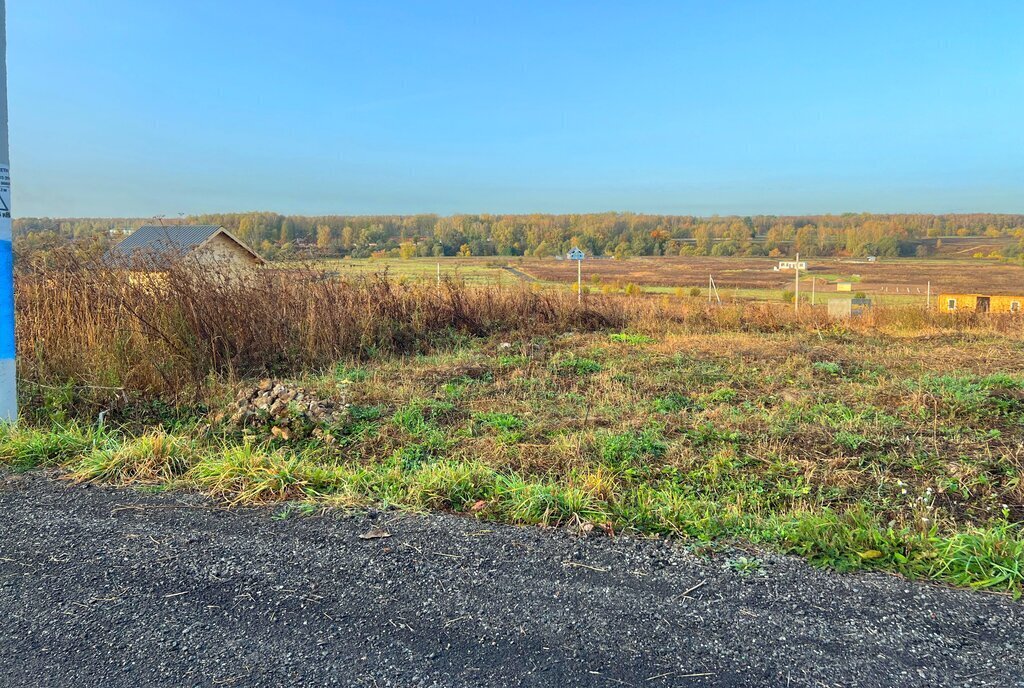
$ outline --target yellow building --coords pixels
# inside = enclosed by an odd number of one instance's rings
[[[1021,313],[1024,302],[1024,295],[1002,295],[960,294],[955,293],[951,294],[939,294],[937,301],[937,309],[942,312],[967,311],[1005,313]]]

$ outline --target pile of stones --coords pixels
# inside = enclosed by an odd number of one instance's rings
[[[226,424],[229,428],[270,432],[274,436],[285,440],[310,436],[330,438],[323,428],[341,423],[347,418],[349,406],[344,400],[344,389],[340,388],[335,397],[326,399],[301,387],[265,379],[253,387],[243,388],[226,410],[215,415],[212,422],[216,425]]]

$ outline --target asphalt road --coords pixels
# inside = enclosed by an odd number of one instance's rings
[[[37,473],[0,478],[0,686],[35,686],[497,686],[1024,686],[1024,604],[1002,597],[909,582],[886,575],[842,575],[820,571],[791,558],[758,553],[761,571],[741,575],[727,564],[736,552],[697,558],[678,543],[627,538],[580,537],[561,532],[499,526],[456,516],[384,513],[273,517],[271,510],[223,510],[195,495],[163,495],[71,485]],[[390,533],[390,538],[360,539],[374,526]]]

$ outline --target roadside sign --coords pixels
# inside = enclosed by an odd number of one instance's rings
[[[573,247],[567,254],[567,259],[580,261],[584,259],[585,255],[583,251],[577,247]]]

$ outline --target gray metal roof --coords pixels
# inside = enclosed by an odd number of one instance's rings
[[[222,229],[217,225],[143,225],[119,243],[113,250],[125,257],[131,257],[143,252],[159,255],[182,255],[200,245]]]
[[[143,225],[108,251],[104,259],[107,264],[130,265],[137,269],[162,269],[199,246],[222,230],[245,250],[251,253],[262,263],[261,258],[249,248],[240,243],[218,225]]]
[[[220,232],[243,250],[250,254],[258,264],[265,264],[264,259],[256,252],[219,225],[143,225],[108,251],[103,260],[110,265],[116,265],[145,270],[162,270],[206,242]]]

